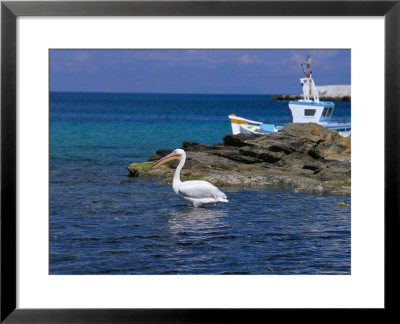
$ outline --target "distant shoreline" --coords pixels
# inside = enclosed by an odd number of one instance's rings
[[[300,95],[294,95],[271,93],[180,93],[158,92],[121,92],[99,91],[70,91],[64,90],[60,91],[56,90],[57,91],[49,91],[49,95],[60,94],[89,94],[98,95],[102,94],[117,95],[145,95],[180,96],[180,95],[185,96],[239,96],[261,96],[271,97],[271,100],[297,100],[303,97]],[[324,100],[325,96],[320,96],[320,100]],[[331,98],[340,99],[342,98],[334,96]],[[351,101],[349,100],[339,100],[342,101]],[[350,95],[348,98],[350,99]]]
[[[320,101],[351,101],[351,85],[326,85],[324,86],[318,86],[316,87],[318,91]],[[281,101],[296,100],[303,99],[303,94],[296,95],[280,94],[278,95],[272,95],[270,100],[277,101]]]

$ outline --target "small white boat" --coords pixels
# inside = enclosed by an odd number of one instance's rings
[[[296,101],[289,101],[289,109],[291,110],[293,123],[315,123],[324,127],[338,131],[341,136],[348,137],[351,133],[351,123],[342,123],[331,120],[335,106],[333,102],[324,101],[320,101],[317,89],[311,75],[311,61],[308,56],[304,63],[307,67],[307,71],[304,71],[305,77],[300,79],[303,92],[303,98]],[[231,124],[233,134],[263,134],[280,131],[284,128],[284,124],[271,124],[250,120],[231,114],[229,117]]]

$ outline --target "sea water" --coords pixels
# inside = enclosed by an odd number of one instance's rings
[[[50,93],[50,193],[49,225],[50,237],[50,274],[331,274],[351,274],[350,207],[337,207],[339,200],[350,204],[350,196],[314,195],[294,192],[287,188],[272,189],[264,188],[220,188],[228,195],[229,203],[199,208],[188,207],[174,193],[170,186],[159,184],[160,179],[131,178],[127,169],[130,163],[145,161],[159,149],[172,150],[182,146],[183,141],[192,141],[207,144],[222,142],[223,137],[231,131],[228,115],[232,113],[249,119],[267,122],[284,123],[292,121],[287,102],[272,101],[268,95],[206,95],[74,93]],[[349,102],[337,102],[333,119],[340,121],[350,121],[351,111]]]

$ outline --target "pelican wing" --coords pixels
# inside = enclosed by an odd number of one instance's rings
[[[216,187],[210,183],[205,181],[199,181],[187,181],[182,183],[179,188],[179,193],[184,197],[195,199],[202,199],[209,198],[217,200],[223,200],[227,199],[226,195]]]

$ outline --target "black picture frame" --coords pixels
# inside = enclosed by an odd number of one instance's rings
[[[16,193],[17,189],[16,176],[16,136],[17,132],[16,117],[16,48],[17,40],[16,19],[20,16],[382,16],[385,20],[385,201],[385,310],[377,310],[380,316],[396,310],[396,297],[399,280],[398,271],[394,261],[399,255],[400,204],[399,185],[399,159],[400,151],[399,138],[400,114],[400,1],[293,1],[270,1],[84,1],[1,1],[1,8],[1,246],[1,313],[0,321],[6,323],[114,323],[165,323],[236,322],[241,314],[251,323],[264,316],[266,311],[272,312],[277,310],[248,309],[244,310],[209,309],[16,309],[17,294],[16,289],[16,212],[17,208]],[[309,314],[306,312],[297,310],[299,314]]]

